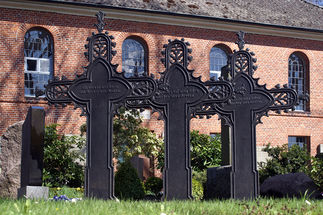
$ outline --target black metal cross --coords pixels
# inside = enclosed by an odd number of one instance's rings
[[[245,199],[256,198],[259,192],[258,173],[256,167],[256,125],[261,122],[261,117],[268,114],[269,109],[279,112],[283,109],[286,113],[289,109],[293,109],[298,99],[296,91],[288,88],[285,84],[283,89],[278,85],[273,89],[268,90],[265,85],[262,86],[258,84],[258,79],[253,78],[253,72],[258,68],[252,63],[255,63],[254,53],[248,51],[249,49],[244,50],[244,32],[238,32],[239,39],[236,43],[238,44],[239,50],[234,52],[229,61],[228,68],[233,86],[234,90],[233,98],[219,106],[204,105],[194,113],[197,115],[205,115],[217,113],[222,117],[226,119],[228,123],[232,128],[232,163],[231,184],[231,198],[240,199]]]
[[[85,193],[87,197],[92,197],[106,199],[114,199],[114,172],[112,160],[113,156],[112,144],[113,124],[113,114],[120,103],[124,102],[128,99],[147,98],[154,92],[155,84],[154,79],[147,77],[137,77],[130,79],[125,78],[124,73],[116,73],[117,65],[111,64],[112,56],[116,53],[111,49],[116,45],[111,41],[114,37],[108,36],[108,32],[102,33],[105,23],[103,23],[104,14],[100,12],[97,16],[100,23],[96,25],[99,34],[94,34],[88,39],[89,43],[86,47],[88,51],[86,54],[90,63],[85,69],[84,73],[73,81],[66,80],[66,77],[61,80],[55,79],[46,86],[46,97],[49,103],[56,104],[65,104],[73,102],[75,106],[82,109],[82,114],[87,116],[87,162],[85,183]]]
[[[229,82],[223,81],[210,81],[204,84],[200,78],[193,77],[193,71],[187,68],[189,62],[192,58],[189,54],[192,50],[187,47],[189,43],[177,39],[173,41],[169,40],[168,44],[164,45],[165,51],[162,52],[166,58],[161,60],[164,62],[166,68],[165,72],[161,73],[161,79],[157,81],[157,89],[151,100],[154,106],[162,109],[165,122],[165,163],[163,175],[164,177],[164,199],[192,199],[191,176],[190,155],[189,130],[189,123],[191,116],[191,109],[202,101],[206,101],[211,100],[215,103],[220,103],[229,99],[232,93],[232,88]]]

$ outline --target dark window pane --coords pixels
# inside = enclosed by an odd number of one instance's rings
[[[35,60],[27,59],[27,71],[36,71],[37,69],[37,60]]]

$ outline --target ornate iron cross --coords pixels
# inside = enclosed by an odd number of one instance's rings
[[[113,126],[113,114],[119,105],[129,99],[144,99],[150,97],[155,89],[155,83],[153,79],[149,77],[136,77],[128,79],[124,77],[124,73],[116,73],[117,65],[111,64],[112,57],[116,52],[111,49],[116,45],[112,41],[113,37],[108,35],[108,32],[102,33],[105,24],[103,21],[104,15],[101,11],[97,16],[99,22],[96,26],[99,33],[95,34],[88,38],[88,45],[85,46],[89,51],[85,53],[88,58],[89,64],[82,75],[71,81],[63,77],[62,80],[56,79],[47,85],[45,94],[47,99],[50,104],[60,104],[65,105],[73,102],[75,106],[81,108],[82,114],[87,116],[87,159],[85,193],[87,197],[91,197],[107,199],[114,199],[114,172],[112,160],[113,156],[112,144]]]
[[[189,123],[191,116],[191,108],[197,105],[202,101],[207,102],[220,103],[228,100],[231,96],[233,91],[230,83],[226,81],[214,81],[202,82],[200,77],[198,78],[193,77],[193,71],[187,68],[189,62],[193,58],[188,54],[193,51],[187,47],[190,45],[184,39],[180,40],[175,39],[174,41],[169,40],[168,44],[163,46],[166,50],[161,53],[166,57],[162,60],[166,68],[157,82],[157,88],[151,99],[141,103],[160,110],[165,122],[165,163],[163,175],[164,179],[164,194],[163,198],[168,200],[175,199],[192,199],[191,174],[190,158],[189,127]],[[131,101],[129,104],[134,105]]]
[[[249,49],[244,50],[245,41],[243,32],[238,32],[238,42],[239,51],[234,51],[233,55],[229,58],[228,70],[234,90],[233,98],[219,106],[215,105],[204,105],[195,111],[195,115],[208,115],[218,113],[221,117],[225,118],[227,122],[232,128],[232,160],[231,187],[231,198],[242,199],[256,198],[259,192],[258,173],[256,167],[256,125],[261,122],[261,117],[268,114],[269,109],[279,113],[281,109],[287,112],[296,105],[298,99],[296,91],[287,87],[287,84],[282,88],[277,84],[275,88],[268,90],[265,85],[259,85],[258,82],[259,79],[253,78],[253,73],[258,68],[254,65],[256,59],[253,52],[249,52]]]

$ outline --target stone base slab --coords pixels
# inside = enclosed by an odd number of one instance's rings
[[[47,200],[49,195],[49,189],[48,187],[38,186],[27,186],[18,189],[18,198],[22,198],[24,197],[30,199],[43,199]]]

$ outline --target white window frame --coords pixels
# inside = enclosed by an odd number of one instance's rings
[[[210,78],[215,77],[215,80],[218,80],[221,75],[221,71],[219,71],[213,70],[215,71],[211,70],[210,71]]]
[[[39,74],[46,75],[50,76],[51,71],[50,64],[51,63],[49,58],[41,58],[29,57],[25,57],[24,60],[24,66],[25,74]],[[36,60],[36,71],[33,71],[27,70],[27,60]],[[41,66],[40,68],[41,63],[40,62],[43,61],[47,61],[49,66],[48,71],[41,71]],[[25,97],[36,97],[36,95],[34,94],[26,94],[26,91],[25,93]],[[45,97],[43,96],[45,95],[41,96],[39,97]],[[31,89],[32,88],[27,88],[27,89]],[[25,88],[26,89],[26,85]]]

